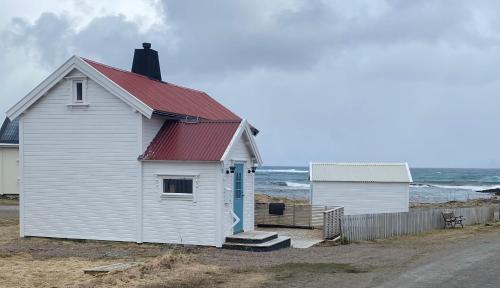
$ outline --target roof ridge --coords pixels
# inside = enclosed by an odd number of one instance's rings
[[[201,93],[208,95],[206,92],[196,89],[191,88],[176,84],[160,80],[152,79],[144,75],[136,73],[126,70],[112,66],[83,57],[80,57],[85,61],[93,62],[95,64],[101,65],[111,69],[130,74],[147,79],[151,81],[154,81],[162,84],[174,86],[183,89],[185,89]]]

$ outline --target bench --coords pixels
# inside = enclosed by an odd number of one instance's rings
[[[455,225],[460,225],[463,229],[463,220],[465,220],[466,219],[462,217],[464,216],[455,216],[454,212],[452,211],[444,211],[446,212],[442,212],[442,214],[444,222],[444,229],[453,227],[454,228],[457,226]]]

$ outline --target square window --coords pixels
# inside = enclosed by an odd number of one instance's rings
[[[163,179],[163,187],[162,192],[164,193],[193,194],[193,180],[191,179]]]

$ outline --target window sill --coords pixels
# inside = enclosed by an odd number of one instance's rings
[[[192,194],[171,193],[162,193],[161,195],[161,199],[173,199],[187,201],[193,201],[194,203],[194,198]]]
[[[85,108],[89,106],[89,104],[87,103],[73,103],[71,104],[67,104],[67,107],[71,108],[76,107],[81,107]]]

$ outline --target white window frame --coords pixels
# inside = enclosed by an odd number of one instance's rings
[[[72,90],[71,88],[72,94],[72,104],[75,105],[87,105],[87,80],[86,76],[81,78],[72,78],[71,80]],[[82,85],[82,100],[77,100],[77,83],[81,83]]]
[[[159,190],[161,199],[171,199],[188,200],[196,202],[196,197],[198,185],[198,175],[157,175],[159,183]],[[169,179],[176,180],[192,180],[192,193],[164,193],[164,181]]]

